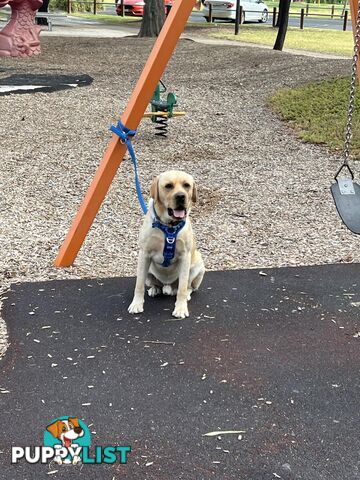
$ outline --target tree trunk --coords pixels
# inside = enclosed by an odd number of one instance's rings
[[[284,5],[286,1],[287,0],[280,0],[279,3],[279,9],[277,18],[276,27],[278,28],[280,26],[283,13],[284,9]]]
[[[273,49],[282,51],[287,31],[289,14],[290,4],[290,0],[283,0],[283,4],[279,6],[279,28],[276,40]]]
[[[164,0],[144,0],[145,2],[144,11],[139,37],[153,37],[158,36],[165,21],[165,13]]]
[[[343,18],[345,14],[345,11],[347,7],[347,0],[345,0],[343,6],[342,15],[341,13],[341,18]]]
[[[48,12],[48,10],[49,0],[43,0],[43,4],[42,5],[38,10],[40,12]],[[43,18],[39,17],[41,18],[36,18],[36,24],[41,25],[48,25],[48,22],[46,18]]]

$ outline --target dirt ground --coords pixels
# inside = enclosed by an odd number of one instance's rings
[[[204,45],[182,39],[163,78],[169,89],[179,96],[179,110],[186,110],[188,116],[170,121],[168,139],[154,137],[154,127],[148,119],[141,124],[135,143],[144,193],[147,197],[152,176],[170,168],[183,169],[194,175],[199,187],[200,200],[192,216],[199,247],[203,254],[207,268],[212,270],[360,261],[358,240],[341,225],[328,189],[341,158],[323,148],[299,142],[294,133],[281,123],[266,105],[267,97],[277,89],[350,73],[350,61],[296,56],[259,48]],[[17,73],[52,73],[89,74],[95,79],[91,86],[51,93],[0,96],[1,175],[0,180],[0,280],[3,293],[11,282],[58,278],[125,276],[135,274],[137,254],[137,236],[142,217],[135,195],[131,162],[124,161],[73,268],[62,270],[54,268],[52,263],[110,137],[108,127],[124,109],[152,45],[152,40],[131,38],[117,39],[43,38],[43,55],[29,59],[1,59],[0,78]]]

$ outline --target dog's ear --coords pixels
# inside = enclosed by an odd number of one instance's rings
[[[55,438],[59,438],[59,431],[60,425],[62,422],[58,420],[58,421],[55,422],[51,424],[46,427],[46,430],[50,432]]]
[[[159,201],[159,190],[158,185],[159,181],[159,177],[158,176],[154,178],[150,189],[150,195],[154,200],[155,201]]]
[[[195,183],[193,184],[192,193],[192,203],[196,203],[198,198],[197,188]]]
[[[79,427],[79,421],[77,417],[69,417],[68,420],[74,427]]]

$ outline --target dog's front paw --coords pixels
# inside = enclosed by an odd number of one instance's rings
[[[139,300],[134,298],[134,299],[128,308],[128,312],[132,314],[142,313],[144,310],[143,306],[144,302],[143,300]]]
[[[189,316],[188,308],[187,306],[187,302],[180,302],[182,303],[176,302],[174,310],[172,313],[173,316],[177,318],[184,318]]]

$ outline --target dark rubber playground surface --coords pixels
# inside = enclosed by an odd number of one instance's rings
[[[359,479],[360,355],[359,319],[360,299],[360,265],[339,265],[333,266],[236,271],[208,273],[201,289],[190,302],[191,318],[177,321],[171,317],[174,298],[147,299],[144,314],[133,317],[125,312],[132,296],[134,279],[118,278],[102,280],[60,281],[14,285],[4,304],[3,314],[9,327],[11,344],[0,364],[0,388],[10,393],[0,394],[0,478],[21,480],[53,478],[115,479],[260,480],[275,479],[338,480]],[[54,419],[62,415],[77,416],[83,419],[93,433],[93,445],[132,445],[128,465],[73,466],[10,464],[10,446],[42,445],[43,429]],[[242,430],[246,433],[207,437],[202,435],[217,430]],[[48,476],[47,471],[59,471]]]

